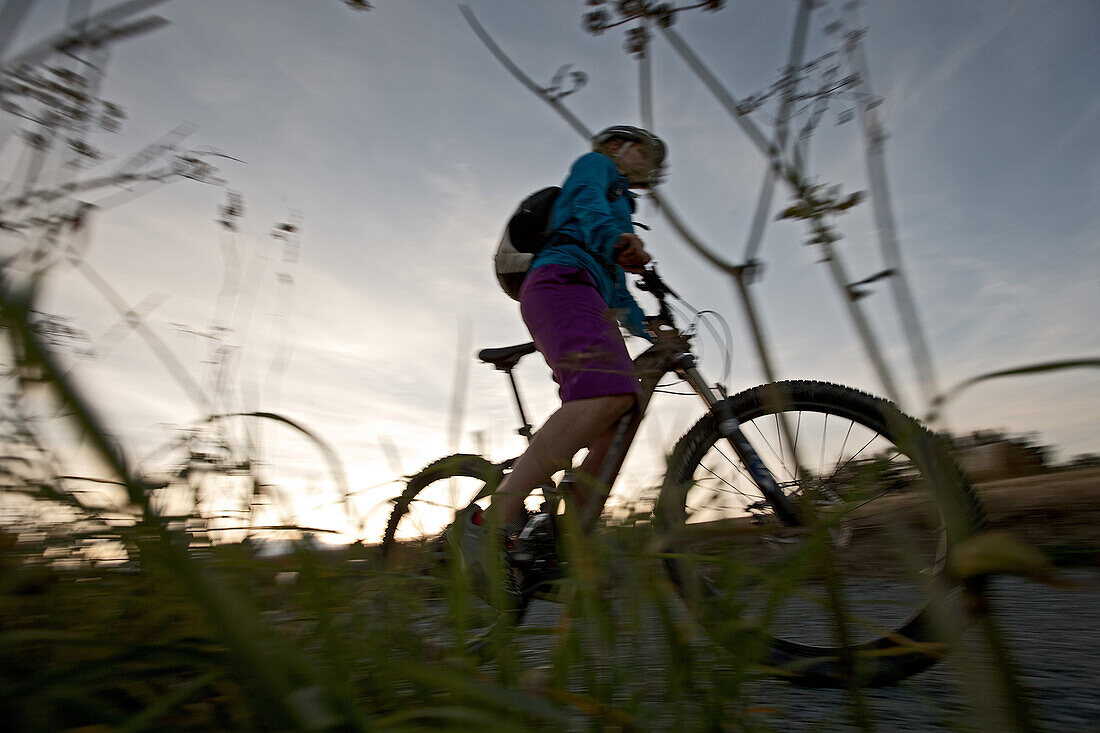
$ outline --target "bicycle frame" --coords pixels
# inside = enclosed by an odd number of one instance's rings
[[[634,359],[635,369],[641,383],[641,393],[636,407],[626,413],[617,421],[612,440],[595,479],[600,493],[586,506],[579,525],[587,532],[594,527],[608,497],[651,400],[660,382],[667,374],[674,373],[681,377],[704,402],[709,412],[715,416],[719,431],[745,466],[768,502],[785,525],[800,525],[796,509],[742,432],[726,401],[726,390],[720,385],[711,386],[698,370],[696,358],[691,350],[690,337],[680,332],[665,301],[666,296],[674,294],[651,267],[645,271],[641,287],[655,296],[660,304],[660,313],[648,321],[656,340],[653,345]],[[530,426],[510,367],[497,366],[508,373],[523,426],[519,432],[530,440]]]
[[[707,408],[717,419],[719,431],[742,461],[764,495],[775,508],[777,514],[785,524],[792,525],[799,523],[794,508],[758,455],[755,449],[742,433],[738,422],[729,410],[725,392],[721,385],[711,386],[700,373],[688,339],[670,324],[660,326],[664,330],[658,342],[637,357],[634,361],[641,383],[641,394],[637,407],[619,419],[614,436],[597,477],[598,485],[604,493],[600,500],[591,502],[581,520],[581,526],[588,530],[594,525],[608,496],[660,380],[670,373],[679,375],[704,402]]]

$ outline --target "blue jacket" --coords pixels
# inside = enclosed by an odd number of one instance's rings
[[[622,233],[633,232],[632,215],[634,208],[634,197],[612,160],[602,153],[590,152],[578,159],[573,165],[551,212],[550,231],[555,233],[550,245],[542,250],[532,261],[531,269],[548,264],[582,268],[592,276],[603,299],[617,314],[621,323],[634,334],[647,338],[644,328],[644,314],[627,288],[624,269],[614,262],[614,247]],[[571,239],[584,244],[567,243]]]

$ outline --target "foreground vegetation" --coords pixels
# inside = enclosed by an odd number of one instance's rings
[[[670,610],[664,582],[645,582],[636,574],[630,584],[641,591],[633,607],[617,607],[614,619],[599,587],[576,594],[554,629],[524,629],[548,640],[544,659],[523,658],[524,640],[508,629],[494,643],[487,662],[464,651],[458,642],[471,622],[467,608],[451,611],[443,629],[418,626],[428,608],[420,580],[387,575],[373,560],[373,548],[358,546],[337,552],[305,547],[278,559],[261,559],[248,543],[194,553],[165,536],[144,538],[142,562],[107,568],[61,571],[25,561],[34,548],[14,544],[8,535],[2,596],[2,698],[7,729],[280,729],[320,730],[462,728],[559,729],[564,725],[642,729],[656,724],[652,711],[664,710],[663,727],[707,728],[740,722],[749,713],[737,710],[737,688],[750,674],[714,660],[693,640],[685,619]],[[643,565],[616,561],[617,571],[637,573]],[[658,610],[650,619],[639,618],[642,603]],[[439,591],[452,594],[451,580],[443,577]]]
[[[148,527],[126,530],[124,540],[136,559],[124,564],[102,567],[48,563],[45,544],[5,533],[0,581],[0,701],[5,728],[11,730],[371,730],[471,729],[776,730],[771,709],[758,707],[751,690],[764,674],[750,647],[740,655],[717,651],[690,621],[653,557],[647,555],[645,525],[605,532],[584,553],[594,561],[577,568],[578,580],[548,628],[500,629],[483,657],[464,651],[477,611],[468,603],[439,603],[463,597],[461,577],[417,578],[387,573],[377,561],[376,548],[359,545],[337,550],[302,541],[291,554],[265,558],[256,544],[194,547],[187,537]],[[845,723],[876,730],[857,687],[836,694],[849,700],[850,720],[821,721],[826,729]],[[989,729],[986,720],[970,719],[974,729]],[[443,621],[426,621],[438,611]]]

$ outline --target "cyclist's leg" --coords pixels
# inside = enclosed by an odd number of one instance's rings
[[[503,524],[512,521],[520,514],[524,500],[534,488],[548,480],[552,474],[571,465],[572,458],[581,448],[590,447],[590,452],[582,467],[595,471],[610,442],[617,419],[634,405],[634,394],[621,394],[575,400],[564,403],[537,432],[527,451],[516,461],[511,472],[501,483],[493,499],[492,510]],[[586,496],[578,496],[583,505]]]
[[[574,472],[574,480],[572,484],[572,493],[579,515],[585,515],[592,501],[598,501],[600,505],[592,509],[596,515],[601,511],[608,496],[607,486],[613,485],[618,469],[606,478],[606,486],[600,482],[605,470],[604,461],[618,427],[617,419],[592,443],[588,447],[588,452],[584,459]]]

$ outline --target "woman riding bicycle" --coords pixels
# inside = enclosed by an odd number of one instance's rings
[[[563,405],[537,430],[529,447],[496,489],[487,519],[475,505],[456,516],[459,551],[465,563],[482,579],[490,576],[487,563],[498,562],[502,554],[501,538],[518,532],[527,518],[523,500],[556,472],[570,466],[573,456],[584,447],[590,451],[578,471],[573,493],[580,510],[600,492],[593,491],[591,481],[609,445],[618,419],[635,405],[639,390],[638,379],[617,323],[646,338],[643,313],[626,287],[625,272],[639,273],[651,259],[630,220],[635,207],[631,188],[645,188],[657,184],[665,156],[664,142],[644,129],[623,125],[606,128],[592,139],[592,151],[576,160],[552,210],[549,242],[533,261],[520,292],[521,313],[534,342],[552,370]],[[499,527],[499,533],[486,531],[488,526]]]

